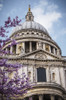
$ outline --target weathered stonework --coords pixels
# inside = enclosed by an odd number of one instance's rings
[[[27,18],[25,23],[20,26],[16,27],[11,36],[9,37],[12,39],[15,39],[18,44],[16,46],[15,51],[16,49],[16,54],[10,55],[12,54],[4,55],[2,56],[4,57],[0,57],[1,58],[9,58],[8,63],[16,64],[16,62],[21,64],[25,67],[22,68],[22,74],[24,71],[27,76],[30,74],[30,82],[36,83],[36,84],[32,89],[28,90],[27,94],[17,99],[23,99],[27,100],[27,98],[31,97],[32,100],[44,100],[45,97],[45,100],[66,100],[66,57],[63,57],[61,54],[61,50],[59,46],[57,44],[49,35],[46,29],[42,26],[34,21],[34,16],[33,16],[31,11],[28,11],[26,18]],[[38,82],[38,71],[36,71],[40,68],[44,68],[46,72],[46,82]],[[11,40],[5,43],[7,44],[2,48],[7,50],[8,45],[12,44],[11,43]],[[11,46],[10,50],[12,51],[13,48]],[[31,20],[30,21],[29,15],[31,16]],[[27,46],[27,51],[26,52],[26,48]],[[29,27],[28,25],[29,23]],[[27,42],[27,45],[26,44]]]

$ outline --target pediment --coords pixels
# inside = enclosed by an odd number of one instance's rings
[[[34,56],[35,59],[44,60],[42,59],[47,59],[47,57],[45,53],[39,52],[38,54],[37,52]]]
[[[29,53],[25,55],[23,55],[24,58],[35,59],[42,60],[51,59],[55,60],[53,59],[60,59],[60,58],[52,54],[46,52],[42,50],[38,50],[36,51],[35,51],[31,53]]]

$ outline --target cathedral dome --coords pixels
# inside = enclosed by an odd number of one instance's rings
[[[15,39],[18,46],[13,47],[13,49],[15,49],[15,50],[14,50],[11,50],[15,52],[15,54],[19,54],[22,53],[22,49],[23,49],[23,54],[25,54],[33,52],[41,49],[42,50],[47,52],[48,53],[54,55],[52,56],[57,56],[57,57],[61,56],[61,50],[57,44],[50,36],[46,29],[40,24],[34,21],[34,17],[30,9],[29,9],[26,16],[25,17],[26,21],[20,25],[16,27],[15,28],[12,32],[11,37],[10,35],[11,40],[14,39]],[[7,46],[7,45],[3,48],[5,49]],[[10,45],[9,42],[6,44]],[[16,49],[17,47],[17,53],[16,50]]]
[[[16,27],[13,31],[12,33],[14,33],[21,30],[26,29],[33,29],[40,30],[47,34],[48,34],[47,30],[44,28],[45,27],[40,24],[34,21],[25,21],[25,22],[21,24],[21,25]]]
[[[41,31],[45,34],[49,36],[48,32],[45,27],[38,23],[34,21],[34,17],[31,11],[31,9],[29,9],[26,16],[25,17],[26,21],[20,25],[15,28],[12,32],[12,33],[11,37],[14,33],[16,33],[20,31],[22,32],[22,30],[27,30],[31,29],[34,30]]]

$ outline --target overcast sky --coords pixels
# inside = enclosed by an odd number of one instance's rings
[[[33,12],[34,18],[35,21],[43,25],[47,30],[52,38],[53,39],[55,40],[60,47],[62,51],[62,55],[65,56],[66,56],[66,0],[0,0],[0,26],[3,26],[5,19],[6,21],[9,16],[12,18],[15,18],[15,16],[18,16],[20,20],[21,18],[23,23],[25,20],[25,16],[28,10],[28,6],[30,3],[31,7],[31,11]]]

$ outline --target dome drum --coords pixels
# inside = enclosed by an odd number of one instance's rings
[[[39,40],[34,38],[33,38],[32,39],[30,38],[30,39],[22,39],[22,41],[20,40],[15,41],[17,42],[17,44],[13,45],[10,47],[7,46],[11,44],[11,42],[6,45],[5,46],[3,49],[7,51],[8,50],[10,52],[11,51],[11,53],[13,53],[13,54],[19,54],[22,53],[23,50],[24,55],[25,53],[29,53],[36,50],[42,49],[42,50],[47,51],[48,53],[54,54],[54,55],[59,56],[60,55],[60,49],[58,49],[59,48],[53,45],[52,43],[50,43],[43,40],[39,42]],[[17,41],[18,41],[18,42]]]

